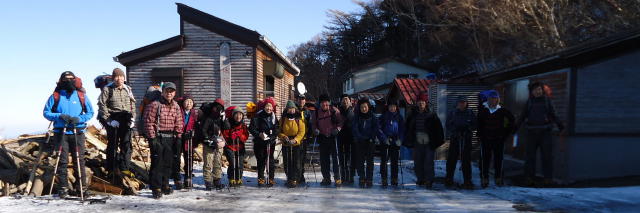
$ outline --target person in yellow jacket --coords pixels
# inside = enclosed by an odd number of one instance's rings
[[[306,132],[304,120],[301,118],[301,114],[293,101],[289,100],[286,105],[286,107],[282,114],[280,122],[281,131],[280,132],[279,137],[283,145],[282,149],[284,161],[284,167],[287,178],[287,187],[292,188],[296,187],[300,179],[303,175],[302,168],[304,165],[302,159],[302,143]]]

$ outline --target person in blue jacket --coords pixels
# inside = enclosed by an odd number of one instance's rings
[[[376,140],[377,140],[378,124],[376,117],[374,115],[368,98],[363,98],[358,101],[358,107],[352,122],[352,132],[355,144],[355,162],[354,162],[359,178],[359,186],[362,188],[371,188],[373,184],[372,182],[373,176],[373,158]]]
[[[380,117],[378,137],[380,138],[380,152],[381,160],[380,165],[381,183],[382,187],[387,186],[387,180],[388,174],[387,167],[387,163],[390,157],[391,159],[391,186],[398,186],[398,167],[400,147],[404,138],[404,120],[402,116],[398,111],[398,106],[397,102],[391,101],[387,105],[387,111]]]
[[[72,193],[68,191],[67,170],[69,152],[75,152],[77,146],[79,155],[84,154],[85,144],[84,132],[87,125],[86,122],[92,118],[94,111],[88,97],[87,98],[80,79],[76,77],[71,71],[65,71],[61,75],[54,93],[48,99],[43,110],[43,114],[46,119],[54,123],[53,151],[59,152],[59,161],[57,171],[57,192],[60,197],[65,197],[70,194],[80,196],[81,191],[85,197],[88,195],[84,161],[83,156],[72,155],[75,174],[78,178],[78,168],[80,166],[81,182],[75,181],[76,184],[82,183],[82,189],[79,185],[72,187],[75,189]],[[80,165],[76,165],[78,161]]]

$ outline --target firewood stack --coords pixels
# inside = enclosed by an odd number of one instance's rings
[[[52,152],[54,139],[45,144],[47,137],[44,133],[40,135],[23,135],[15,139],[0,141],[0,196],[6,196],[16,194],[25,194],[37,196],[45,195],[49,193],[56,156]],[[118,176],[116,178],[107,175],[109,170],[106,166],[106,152],[107,142],[106,131],[90,126],[85,133],[85,151],[84,155],[86,168],[86,179],[90,189],[95,193],[104,193],[118,195],[134,195],[146,187],[148,179],[148,171],[150,167],[150,152],[149,145],[143,137],[134,136],[132,140],[132,166],[131,171],[135,174],[135,178]],[[68,179],[70,188],[77,181],[74,175],[76,167],[72,163],[70,152],[68,170]],[[41,152],[43,152],[41,161],[33,178],[29,178]],[[194,161],[201,161],[202,152],[199,146],[194,157]]]

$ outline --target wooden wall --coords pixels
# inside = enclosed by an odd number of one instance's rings
[[[185,37],[185,46],[182,50],[144,62],[131,66],[127,67],[130,85],[133,87],[134,95],[139,102],[141,101],[146,89],[151,83],[151,70],[154,68],[164,68],[179,67],[184,69],[184,88],[185,94],[190,94],[195,100],[197,106],[204,102],[211,102],[220,96],[220,80],[219,45],[223,42],[230,42],[232,82],[232,102],[225,101],[226,106],[236,105],[244,108],[249,101],[254,101],[254,85],[253,56],[245,56],[246,51],[253,52],[253,48],[202,28],[185,21],[183,24],[183,30]]]

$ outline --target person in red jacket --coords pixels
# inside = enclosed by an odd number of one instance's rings
[[[227,143],[224,149],[224,153],[229,163],[227,174],[230,186],[240,186],[244,183],[242,182],[245,149],[244,145],[249,136],[249,132],[244,120],[244,114],[239,106],[232,106],[225,109],[226,116],[231,128],[223,130],[222,135]]]
[[[176,189],[180,190],[183,186],[186,190],[192,188],[193,160],[193,156],[194,150],[198,143],[199,143],[194,136],[196,126],[199,126],[198,122],[201,114],[202,114],[200,110],[194,108],[195,102],[189,95],[185,95],[177,100],[182,110],[184,128],[183,129],[183,134],[180,143],[176,143],[174,149],[174,163],[172,169],[173,170],[172,177],[174,181]],[[185,172],[184,177],[184,187],[180,179],[180,167],[181,161],[180,159],[181,155],[184,160],[185,164],[183,168]],[[190,143],[192,147],[188,147]]]

